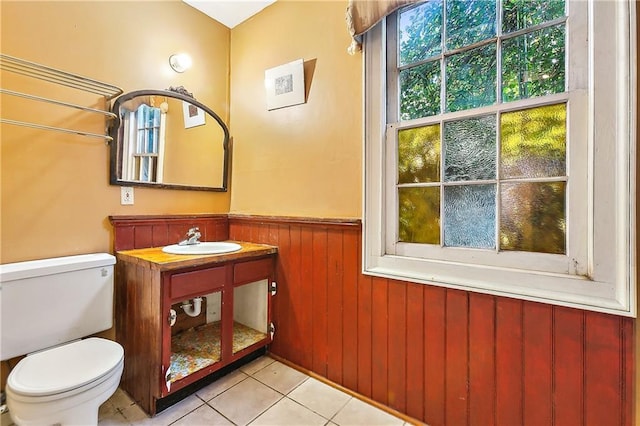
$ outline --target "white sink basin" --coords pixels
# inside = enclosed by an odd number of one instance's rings
[[[239,244],[228,242],[199,242],[201,243],[190,245],[180,245],[176,244],[167,246],[162,248],[162,252],[173,254],[192,255],[196,255],[219,254],[232,252],[240,250],[242,248]]]

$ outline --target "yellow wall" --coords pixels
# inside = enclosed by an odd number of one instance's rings
[[[350,56],[346,50],[350,42],[344,21],[346,1],[292,1],[279,0],[255,16],[234,28],[231,33],[231,127],[234,140],[231,213],[294,216],[353,218],[361,216],[362,104],[362,55]],[[300,58],[304,60],[308,90],[307,103],[267,112],[264,82],[265,70]]]
[[[183,85],[201,101],[209,106],[227,123],[229,118],[229,68],[230,30],[180,1],[92,2],[12,2],[3,0],[0,4],[0,46],[2,53],[44,64],[117,85],[126,92],[145,88],[160,89]],[[112,229],[107,219],[109,215],[224,213],[229,212],[230,194],[222,193],[135,188],[135,206],[120,206],[120,187],[109,185],[109,148],[102,140],[5,125],[1,128],[1,220],[0,263],[72,254],[112,250]],[[2,117],[21,112],[23,116],[11,118],[40,123],[67,126],[97,133],[104,133],[104,120],[84,116],[79,112],[62,112],[56,107],[47,109],[33,103],[29,107],[7,108],[14,100],[2,96]],[[44,86],[4,72],[2,88],[32,93]],[[179,51],[187,51],[193,57],[193,68],[182,74],[174,73],[168,66],[168,56]],[[44,89],[38,95],[65,99],[70,90]]]

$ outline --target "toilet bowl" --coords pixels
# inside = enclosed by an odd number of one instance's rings
[[[62,424],[88,426],[97,424],[99,406],[115,392],[122,376],[124,361],[124,350],[117,342],[89,336],[111,328],[113,324],[113,280],[115,257],[106,253],[96,253],[13,263],[0,265],[0,300],[2,307],[0,311],[0,361],[27,354],[10,370],[5,389],[10,418],[19,426]]]
[[[58,424],[67,425],[97,425],[99,406],[107,400],[117,389],[122,374],[124,362],[124,351],[120,345],[112,341],[99,338],[89,338],[27,356],[16,365],[8,377],[6,389],[7,403],[10,408],[10,416],[17,425],[29,426]]]

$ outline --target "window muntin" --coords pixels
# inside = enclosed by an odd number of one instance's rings
[[[390,31],[397,31],[397,44],[392,48],[390,66],[397,67],[396,72],[399,76],[399,120],[408,120],[491,105],[501,101],[507,102],[565,92],[565,32],[566,24],[565,5],[563,0],[546,1],[506,0],[497,3],[502,12],[496,8],[496,3],[483,0],[433,0],[403,9],[393,16],[396,21],[390,25]],[[502,21],[502,31],[498,32],[497,21]],[[397,121],[395,112],[389,118],[390,122]]]
[[[498,121],[495,114],[445,121],[442,126],[437,124],[401,129],[397,132],[398,148],[398,242],[433,244],[445,247],[467,247],[501,251],[514,250],[558,254],[566,254],[566,103],[559,103],[500,113]]]

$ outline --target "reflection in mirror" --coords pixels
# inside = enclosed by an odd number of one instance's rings
[[[111,146],[111,184],[145,186],[179,189],[226,191],[229,156],[228,148],[229,132],[223,121],[207,106],[197,101],[183,88],[171,89],[180,91],[142,90],[128,93],[121,96],[115,101],[112,110],[118,116],[109,132],[114,140]]]

